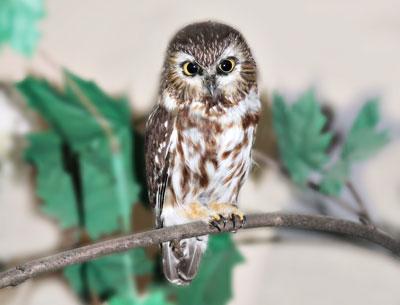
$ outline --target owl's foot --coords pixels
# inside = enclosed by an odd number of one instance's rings
[[[246,218],[244,214],[238,209],[236,205],[221,203],[214,202],[209,205],[209,207],[212,212],[209,222],[211,226],[216,227],[220,232],[221,228],[225,228],[227,223],[231,221],[234,231],[232,232],[236,232],[236,230],[242,228],[246,222]]]
[[[208,208],[205,206],[197,202],[193,202],[186,207],[183,212],[185,217],[193,221],[199,220],[203,220],[208,218],[209,212]]]

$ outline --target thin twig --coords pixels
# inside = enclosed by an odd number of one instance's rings
[[[346,184],[347,187],[353,197],[359,208],[359,212],[360,220],[361,221],[365,223],[372,223],[372,221],[365,204],[360,195],[357,191],[353,184],[349,181]]]
[[[325,194],[318,190],[318,185],[311,182],[310,181],[307,185],[309,191],[310,191],[315,195],[326,200],[332,201],[333,202],[339,206],[344,210],[352,214],[360,216],[359,215],[359,210],[353,207],[349,202],[345,200],[340,197],[330,196],[326,194]]]
[[[66,251],[50,256],[25,263],[11,269],[0,274],[0,288],[17,285],[28,279],[47,272],[58,270],[70,265],[85,262],[96,258],[114,253],[124,252],[130,249],[141,247],[146,247],[168,241],[181,239],[209,234],[217,234],[218,230],[203,222],[195,222],[193,223],[159,229],[130,235],[97,243],[87,246]],[[248,216],[244,229],[264,227],[281,227],[334,233],[346,235],[350,237],[363,239],[387,249],[391,251],[394,255],[400,256],[400,240],[396,240],[388,234],[372,226],[368,226],[354,222],[325,216],[293,214],[275,213],[266,213],[264,214],[256,214]],[[221,230],[227,232],[233,229],[231,223]]]
[[[370,218],[368,217],[363,218],[364,214],[357,209],[353,207],[350,203],[343,199],[335,196],[330,196],[319,191],[316,187],[312,187],[314,184],[310,184],[307,189],[313,193],[318,196],[336,203],[339,206],[346,211],[359,216],[361,222],[363,220],[368,220],[368,223],[371,223]],[[259,162],[271,168],[276,171],[281,171],[281,167],[280,167],[278,162],[270,157],[264,153],[260,151],[253,149],[252,155],[256,162]],[[290,184],[295,185],[295,183],[287,175],[283,175]]]

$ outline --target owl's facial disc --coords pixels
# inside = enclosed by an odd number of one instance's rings
[[[161,91],[166,93],[175,100],[178,107],[185,107],[191,104],[196,105],[202,103],[211,109],[217,104],[227,108],[239,104],[252,89],[257,89],[256,66],[254,59],[246,42],[238,31],[229,26],[214,22],[203,22],[186,26],[175,35],[169,45],[162,75]],[[220,106],[215,109],[222,109]]]
[[[195,89],[200,95],[209,100],[217,101],[218,97],[231,91],[230,89],[234,84],[238,77],[238,71],[234,71],[240,69],[237,58],[233,55],[220,57],[215,63],[207,66],[203,66],[197,62],[195,58],[188,54],[181,53],[177,57],[179,59],[176,66],[179,71],[176,71],[182,76],[189,86]]]

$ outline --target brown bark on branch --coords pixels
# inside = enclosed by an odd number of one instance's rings
[[[218,230],[202,222],[195,222],[193,223],[139,233],[95,243],[87,246],[69,250],[50,256],[38,259],[22,264],[0,274],[0,288],[17,285],[28,279],[44,273],[58,270],[70,265],[84,262],[110,254],[126,251],[130,249],[158,244],[162,242],[173,240],[218,233]],[[387,249],[397,256],[400,256],[400,240],[397,240],[386,233],[372,226],[335,218],[324,216],[292,214],[276,213],[266,213],[264,214],[258,214],[248,215],[244,229],[267,227],[280,227],[342,234],[352,238],[358,238],[363,239]],[[230,231],[233,229],[231,224],[227,224],[226,228],[221,231]]]

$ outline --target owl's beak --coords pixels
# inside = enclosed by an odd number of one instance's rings
[[[206,75],[204,79],[205,87],[206,87],[209,94],[213,97],[215,92],[216,86],[216,80],[215,75]]]

